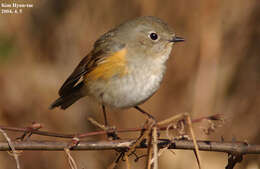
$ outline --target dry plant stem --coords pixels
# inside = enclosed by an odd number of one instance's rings
[[[123,156],[125,157],[126,167],[126,169],[130,169],[130,164],[129,160],[128,155]]]
[[[195,149],[194,148],[195,152],[194,150],[196,157],[197,161],[200,169],[202,168],[201,165],[201,156],[200,158],[199,150],[196,138],[195,137],[195,136],[192,126],[191,118],[190,118],[189,114],[185,114],[184,116],[186,117],[190,131],[190,135],[191,134]]]
[[[158,169],[158,138],[157,127],[155,127],[157,126],[153,127],[153,136],[152,134],[153,138],[153,159],[151,161],[151,165],[153,162],[153,167],[154,165],[153,169]]]
[[[136,147],[140,145],[140,144],[143,140],[143,139],[147,137],[151,129],[151,124],[149,124],[150,122],[151,121],[147,120],[144,125],[144,128],[147,128],[148,127],[148,130],[142,130],[139,137],[132,143],[128,151],[127,153],[126,151],[126,154],[127,156],[133,152]],[[145,127],[146,125],[147,127]]]
[[[115,140],[120,139],[116,133],[115,127],[110,127],[106,125],[106,126],[103,125],[99,123],[92,118],[88,118],[88,121],[92,123],[94,125],[102,129],[106,132],[108,139],[112,140],[110,139]]]
[[[21,137],[15,138],[18,140],[24,140],[26,138],[27,139],[31,138],[30,137],[33,133],[30,131],[35,131],[40,129],[41,127],[42,129],[42,125],[39,123],[33,122],[32,125],[31,125],[28,127],[26,127],[27,132],[26,130]]]
[[[18,156],[16,152],[15,147],[12,142],[11,140],[5,132],[5,130],[4,132],[1,128],[0,131],[3,135],[7,141],[8,143],[8,145],[11,150],[13,154],[12,154],[16,162],[16,165],[17,169],[20,169],[20,165]]]
[[[166,131],[166,135],[167,137],[170,141],[164,148],[160,149],[158,153],[158,157],[162,155],[162,153],[163,153],[168,150],[168,149],[172,142],[174,142],[174,137],[170,137],[169,130],[170,127],[174,127],[173,124],[171,124],[167,126]],[[174,155],[175,153],[174,152],[170,150],[170,153],[171,151]]]
[[[195,135],[192,128],[192,122],[189,114],[187,113],[181,113],[183,114],[179,114],[171,117],[165,120],[158,122],[157,125],[160,126],[172,123],[173,122],[179,121],[180,120],[184,120],[182,119],[186,120],[186,121],[188,125],[188,129],[189,127],[190,132],[194,145],[196,158],[198,163],[199,168],[201,169],[201,158],[199,152],[197,141],[195,137]]]
[[[202,122],[200,121],[204,120],[213,120],[214,121],[219,120],[223,121],[224,119],[224,115],[220,113],[218,113],[213,115],[207,116],[206,116],[194,119],[193,121],[192,119],[192,123]]]
[[[94,125],[95,126],[99,127],[99,128],[104,130],[105,132],[107,129],[107,127],[99,123],[95,120],[93,118],[89,117],[88,120],[88,121]]]
[[[115,167],[116,167],[118,163],[117,162],[116,164],[114,160],[107,168],[108,169],[115,169]]]
[[[151,145],[151,132],[152,128],[155,124],[155,121],[152,119],[148,118],[148,119],[145,123],[143,129],[142,128],[139,138],[135,140],[134,144],[132,144],[129,150],[126,154],[128,155],[129,154],[135,149],[136,149],[137,145],[138,147],[142,141],[146,138],[148,139],[147,153],[148,155],[146,163],[146,168],[149,169],[150,169],[150,162],[151,156],[150,152],[152,151],[150,151]]]
[[[115,161],[114,161],[109,165],[107,169],[114,169],[118,164],[122,157],[123,155],[124,157],[124,153],[122,152],[120,153],[119,153]]]
[[[151,164],[152,166],[151,162],[152,158],[152,150],[151,152],[152,146],[152,134],[151,130],[149,130],[149,134],[147,140],[148,138],[147,149],[147,155],[148,153],[146,164],[146,169],[151,169]]]
[[[237,163],[240,163],[243,159],[243,155],[238,153],[228,153],[228,163],[226,167],[224,168],[227,169],[233,169]]]
[[[260,154],[260,145],[248,144],[249,143],[239,142],[205,141],[197,141],[200,150],[203,151],[220,152],[229,153],[252,154]],[[135,139],[129,139],[127,140],[115,140],[109,141],[105,140],[99,141],[87,141],[81,140],[77,146],[72,148],[71,151],[80,150],[111,150],[123,148],[122,149],[130,148],[136,141]],[[42,141],[31,140],[27,141],[14,141],[12,142],[16,150],[20,150],[27,151],[25,150],[36,151],[64,151],[64,148],[67,148],[68,144],[68,141],[46,141],[48,140]],[[189,140],[174,140],[174,142],[170,142],[173,140],[163,139],[158,139],[158,148],[160,149],[166,146],[171,149],[194,150],[194,146],[193,141]],[[0,142],[0,151],[10,151],[12,150],[7,142]],[[143,148],[147,148],[146,144],[137,145],[136,148],[138,149]]]
[[[165,147],[160,149],[158,153],[158,157],[160,157],[165,151],[169,150],[172,154],[176,155],[174,152],[169,149],[170,143],[169,144],[165,146]]]
[[[68,158],[69,165],[71,169],[78,169],[77,165],[75,161],[71,155],[70,153],[70,149],[68,148],[64,148],[64,149],[66,156],[67,160]]]
[[[133,145],[132,143],[129,149],[125,154],[125,157],[127,157],[126,159],[128,160],[128,156],[135,150],[138,145],[140,145],[140,144],[143,140],[143,139],[148,137],[148,135],[151,131],[152,126],[154,126],[154,121],[150,119],[148,119],[145,123],[143,128],[147,128],[147,130],[142,129],[140,135],[133,143]],[[128,168],[129,166],[129,164],[125,164],[127,165]],[[129,163],[129,162],[130,161],[126,162]],[[149,150],[149,145],[148,148]]]
[[[102,130],[102,131],[89,132],[85,133],[67,134],[53,132],[45,131],[33,130],[35,131],[29,131],[33,134],[35,134],[39,135],[52,137],[67,138],[74,138],[76,134],[78,138],[82,138],[99,135],[104,135],[108,133],[106,132],[112,132],[114,131],[118,133],[125,132],[135,132],[143,130],[145,128],[130,128],[128,129],[123,129],[111,130],[111,129],[107,131]],[[20,128],[14,127],[0,126],[1,129],[9,131],[18,132],[26,132],[29,130],[26,128]],[[192,123],[199,122],[205,119],[209,119],[212,117],[220,115],[218,114],[214,114],[216,115],[208,116],[207,116],[200,118],[192,120]],[[167,127],[161,126],[163,127],[159,127],[159,130],[162,131],[166,130]],[[172,129],[174,128],[170,128],[168,129]]]
[[[68,161],[69,163],[69,165],[71,169],[78,169],[78,168],[75,161],[71,155],[70,153],[70,149],[71,149],[76,146],[77,146],[79,142],[79,138],[75,137],[74,137],[64,150]]]

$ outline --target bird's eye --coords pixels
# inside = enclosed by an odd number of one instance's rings
[[[150,35],[149,35],[152,40],[157,40],[158,39],[158,35],[157,34],[153,32],[154,33],[150,33]]]

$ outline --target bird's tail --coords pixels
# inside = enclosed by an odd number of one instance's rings
[[[82,97],[83,97],[81,90],[83,86],[83,82],[81,82],[81,83],[77,85],[77,86],[73,88],[68,92],[64,95],[62,95],[50,105],[49,109],[54,109],[56,107],[60,107],[61,109],[65,109],[72,105],[74,103]]]

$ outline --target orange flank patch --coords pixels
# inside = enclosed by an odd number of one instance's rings
[[[89,73],[85,75],[86,80],[95,80],[100,79],[107,80],[112,77],[115,76],[122,76],[126,74],[127,72],[126,62],[125,57],[126,53],[126,49],[123,49],[119,51],[110,56],[106,57],[103,61],[99,63],[97,67]]]

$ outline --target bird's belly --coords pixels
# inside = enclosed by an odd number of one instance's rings
[[[98,101],[105,105],[117,108],[126,108],[135,106],[142,103],[154,94],[159,87],[163,76],[163,70],[157,71],[147,74],[142,71],[140,72],[135,72],[126,75],[122,77],[114,77],[109,80],[101,80],[94,82],[96,83],[88,84],[92,91],[90,95],[95,97]]]

